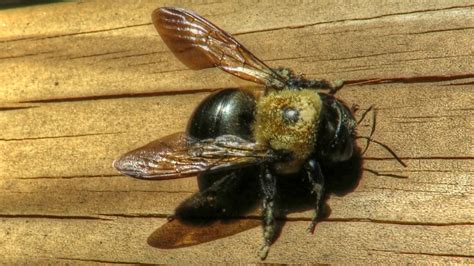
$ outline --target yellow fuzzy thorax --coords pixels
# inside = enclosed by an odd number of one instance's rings
[[[283,90],[270,93],[262,97],[257,104],[256,117],[256,121],[254,129],[255,138],[257,142],[267,145],[276,150],[284,150],[292,152],[294,160],[304,160],[313,152],[316,142],[316,135],[322,103],[318,93],[313,90]],[[299,117],[297,121],[293,123],[284,120],[283,113],[286,108],[292,108],[299,111]]]

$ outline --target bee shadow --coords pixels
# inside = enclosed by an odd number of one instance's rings
[[[258,178],[255,174],[259,172],[258,167],[249,167],[242,169],[198,177],[201,191],[187,199],[177,207],[174,218],[166,223],[151,234],[148,239],[148,244],[156,248],[169,249],[187,247],[227,237],[262,225],[259,207],[261,200]],[[306,178],[301,178],[301,174],[278,179],[277,189],[278,193],[277,203],[279,207],[277,215],[275,241],[277,240],[284,225],[289,220],[285,217],[291,213],[308,211],[314,209],[315,198],[310,192],[310,184]],[[331,194],[343,196],[355,189],[359,183],[362,172],[362,159],[360,151],[357,147],[353,156],[347,161],[327,166],[321,165],[326,182],[326,195],[323,199],[323,207],[317,220],[324,220],[329,216],[331,211],[326,202]]]

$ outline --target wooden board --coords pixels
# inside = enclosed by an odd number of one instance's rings
[[[118,155],[165,135],[184,130],[188,118],[197,104],[211,92],[221,88],[245,87],[249,84],[217,70],[190,71],[173,57],[154,30],[150,20],[151,11],[160,6],[180,6],[192,9],[233,34],[248,48],[271,66],[288,66],[313,78],[340,79],[349,83],[337,95],[346,102],[358,104],[362,110],[374,104],[378,110],[377,130],[374,137],[394,149],[409,166],[404,169],[382,148],[373,144],[365,155],[364,167],[386,174],[406,175],[407,179],[376,176],[366,170],[356,190],[343,196],[332,196],[327,203],[332,211],[329,217],[318,224],[314,236],[305,231],[311,216],[310,210],[289,214],[280,236],[272,247],[266,262],[285,263],[473,263],[474,251],[473,142],[474,90],[474,6],[471,1],[423,1],[407,4],[396,1],[321,1],[301,4],[264,2],[211,2],[187,3],[159,2],[119,3],[107,0],[98,2],[68,2],[0,10],[0,222],[0,261],[6,263],[193,263],[216,262],[259,263],[257,252],[261,243],[261,228],[257,226],[234,235],[198,245],[176,249],[159,249],[149,246],[146,241],[150,234],[166,222],[166,218],[180,202],[198,189],[194,178],[156,182],[139,181],[118,174],[110,165]],[[367,135],[371,125],[367,122],[359,126],[359,134]]]

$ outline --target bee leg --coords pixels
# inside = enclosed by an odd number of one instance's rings
[[[323,79],[319,80],[308,80],[306,86],[310,88],[324,89],[328,89],[329,90],[329,94],[334,95],[337,91],[343,87],[345,81],[341,80],[330,81]]]
[[[262,165],[261,172],[259,178],[261,187],[263,194],[263,231],[264,243],[260,250],[260,257],[263,261],[267,257],[269,249],[275,235],[276,228],[275,223],[275,207],[276,185],[276,178],[271,172],[268,165]]]
[[[320,89],[326,89],[330,91],[328,93],[332,95],[336,94],[336,92],[344,86],[344,81],[342,80],[329,81],[324,79],[319,79],[309,80],[302,78],[303,79],[299,79],[297,83],[299,87],[305,88]]]
[[[344,81],[342,80],[334,80],[336,81],[329,82],[329,88],[328,86],[329,92],[329,94],[334,95],[338,91],[344,86]]]
[[[325,191],[324,190],[325,188],[324,177],[318,162],[314,158],[305,163],[304,168],[311,186],[311,194],[316,194],[316,198],[315,202],[314,211],[311,222],[307,229],[309,233],[313,233],[318,218],[322,203],[321,199]]]

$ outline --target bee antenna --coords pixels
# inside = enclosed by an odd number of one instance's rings
[[[363,112],[361,118],[358,120],[357,125],[359,125],[365,118],[367,114],[371,111],[372,111],[372,125],[370,133],[368,137],[366,136],[358,136],[355,138],[359,138],[366,139],[367,143],[364,149],[361,153],[363,156],[368,149],[371,142],[373,142],[381,146],[387,150],[401,165],[405,167],[407,166],[396,154],[393,150],[392,150],[386,145],[372,138],[376,128],[376,109],[374,109],[374,105],[371,105],[368,109]]]
[[[371,139],[375,131],[376,127],[376,113],[375,109],[373,109],[374,105],[371,105],[368,109],[363,112],[361,117],[357,123],[358,126],[365,118],[368,113],[373,110],[372,115],[372,126],[371,131],[369,135],[370,140]],[[368,139],[365,148],[361,153],[363,156],[368,149],[370,144],[370,142]]]
[[[402,166],[407,167],[407,166],[394,151],[385,144],[382,143],[378,141],[371,138],[372,137],[362,136],[358,136],[355,138],[360,138],[365,139],[369,142],[373,142],[381,146],[387,150]]]
[[[372,173],[377,176],[385,176],[397,178],[401,178],[404,179],[409,177],[407,176],[400,175],[394,174],[385,174],[379,173],[379,172],[369,168],[361,168],[364,170]]]
[[[369,111],[370,112],[374,107],[374,105],[371,105],[369,108],[362,113],[361,117],[357,123],[358,126],[365,118],[365,117]]]

